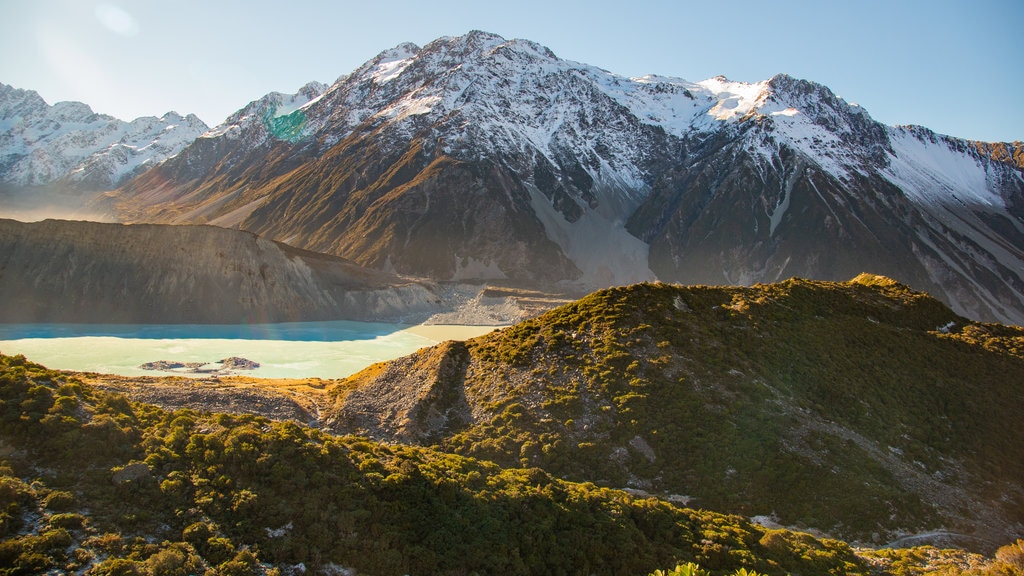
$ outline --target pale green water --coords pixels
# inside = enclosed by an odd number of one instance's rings
[[[169,374],[138,368],[141,364],[158,360],[211,363],[232,356],[240,356],[260,363],[260,368],[236,373],[267,378],[341,378],[352,374],[373,363],[399,357],[447,339],[464,339],[492,331],[494,327],[444,326],[412,327],[399,325],[352,322],[321,322],[238,326],[122,325],[0,325],[0,352],[10,355],[23,354],[31,360],[50,368],[116,374],[128,376]]]

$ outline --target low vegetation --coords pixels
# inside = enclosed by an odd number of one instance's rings
[[[51,571],[86,571],[90,574],[262,574],[299,566],[315,570],[338,566],[373,574],[505,573],[509,574],[570,573],[637,574],[686,559],[721,571],[744,567],[775,574],[810,569],[838,574],[862,570],[863,563],[846,544],[783,531],[774,547],[762,545],[765,530],[736,517],[679,508],[655,499],[634,498],[622,492],[558,480],[539,469],[502,469],[490,463],[415,447],[388,446],[356,437],[335,437],[307,427],[250,416],[162,410],[94,390],[73,379],[16,357],[0,357],[0,388],[4,465],[0,468],[1,564],[3,574],[27,574]],[[793,552],[810,542],[815,554],[805,558]]]
[[[999,536],[1024,516],[1019,478],[1024,477],[1018,396],[1024,375],[1024,329],[967,322],[928,297],[882,278],[865,276],[848,283],[791,282],[748,288],[675,287],[653,283],[601,292],[532,320],[465,344],[445,344],[405,361],[414,371],[381,364],[328,391],[341,415],[348,401],[385,378],[400,393],[403,373],[415,375],[419,396],[408,402],[399,431],[435,444],[431,447],[403,445],[250,415],[162,409],[91,387],[72,375],[49,370],[20,356],[0,356],[0,575],[49,573],[110,574],[652,574],[733,576],[797,574],[874,575],[1024,575],[1024,541]],[[748,520],[747,516],[770,513],[773,521],[865,534],[939,526],[973,536],[992,557],[959,548],[872,549]],[[454,403],[467,410],[459,418],[438,416]],[[431,423],[444,420],[443,434],[432,434]],[[988,521],[995,529],[966,531]]]
[[[992,559],[956,549],[941,549],[928,546],[900,549],[860,550],[859,554],[868,564],[872,574],[890,574],[894,576],[1011,576],[1024,574],[1024,558],[1022,554],[1024,541],[1019,540],[1014,543],[1001,547]],[[648,576],[711,576],[712,572],[692,562],[678,565],[672,570],[656,570]],[[756,571],[739,568],[731,576],[760,576]]]
[[[884,277],[864,275],[846,283],[795,280],[745,288],[644,284],[601,291],[539,317],[467,342],[462,371],[433,384],[465,404],[472,417],[460,427],[445,429],[442,439],[424,432],[422,439],[440,449],[510,466],[538,467],[564,478],[676,497],[693,505],[750,516],[768,515],[784,525],[812,528],[878,545],[911,533],[943,528],[997,544],[1012,536],[1024,517],[1024,429],[1024,406],[1014,401],[1024,388],[1024,329],[972,322],[958,316],[937,300]],[[338,412],[345,415],[351,387],[381,386],[413,393],[423,385],[424,363],[436,351],[426,350],[407,363],[417,371],[375,367],[338,387]],[[423,422],[402,422],[393,428],[429,429],[427,416],[448,413],[456,407],[436,402],[403,416],[427,415]]]
[[[766,529],[739,517],[681,508],[654,498],[636,498],[623,492],[559,480],[540,469],[504,469],[487,462],[416,447],[388,446],[359,437],[330,435],[311,428],[250,416],[162,410],[95,390],[73,378],[28,362],[22,357],[0,356],[0,419],[3,462],[0,475],[0,575],[73,572],[95,575],[248,574],[316,573],[421,574],[910,574],[922,564],[914,553],[859,553],[845,543],[785,530]],[[1019,566],[1021,543],[990,565]]]

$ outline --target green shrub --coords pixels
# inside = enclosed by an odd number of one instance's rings
[[[123,558],[109,558],[92,567],[87,573],[88,576],[143,576],[143,570],[137,562]]]
[[[74,513],[61,513],[49,516],[48,523],[50,527],[56,529],[58,528],[68,530],[79,530],[85,527],[86,523],[86,518],[80,514]]]
[[[54,511],[68,511],[75,503],[75,496],[69,492],[58,490],[52,490],[42,499],[42,504],[46,509]]]

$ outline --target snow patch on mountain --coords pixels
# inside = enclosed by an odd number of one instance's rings
[[[1005,203],[999,193],[990,186],[987,166],[978,158],[955,149],[947,142],[934,136],[929,131],[904,128],[889,128],[889,136],[893,151],[888,166],[881,171],[891,182],[899,187],[912,199],[921,203],[943,204],[952,201],[965,206],[980,205],[1005,209]]]
[[[591,67],[587,69],[591,78],[603,92],[625,107],[640,121],[647,124],[661,127],[669,134],[680,135],[692,129],[694,120],[706,105],[705,100],[694,97],[694,92],[700,90],[699,86],[681,79],[650,75],[631,79],[614,75],[602,70]]]
[[[713,95],[718,102],[708,110],[707,115],[717,120],[736,120],[745,116],[752,110],[763,103],[768,94],[766,90],[767,81],[755,83],[747,83],[731,81],[723,76],[719,76],[697,83]]]
[[[394,104],[383,109],[373,116],[383,118],[394,120],[401,120],[410,116],[422,115],[430,113],[438,103],[442,100],[440,95],[434,94],[423,96],[416,94],[412,94],[407,97],[400,100]]]
[[[837,133],[826,129],[815,122],[814,118],[791,106],[779,110],[781,106],[767,106],[759,108],[758,113],[770,115],[777,129],[773,131],[776,143],[785,143],[791,149],[799,152],[805,157],[812,160],[823,170],[837,177],[848,177],[851,167],[862,165],[862,158],[856,155],[857,150],[850,148]]]
[[[375,68],[369,74],[377,84],[384,84],[392,80],[401,74],[413,61],[413,60],[420,47],[410,43],[405,43],[385,52],[378,56]]]
[[[291,114],[296,111],[307,107],[319,100],[327,89],[327,85],[319,82],[312,82],[303,86],[296,94],[290,95],[280,95],[280,99],[273,107],[273,117],[281,117]]]
[[[765,82],[737,87],[738,83],[727,83],[717,80],[709,85],[728,85],[733,92],[725,90],[715,97],[738,93],[736,103],[735,112],[744,110],[742,120],[759,123],[759,130],[748,131],[746,147],[763,165],[764,169],[771,169],[784,147],[799,154],[839,180],[847,180],[855,173],[867,173],[886,160],[881,153],[889,150],[888,137],[884,127],[873,120],[863,108],[843,101],[824,86],[783,75],[778,75]]]

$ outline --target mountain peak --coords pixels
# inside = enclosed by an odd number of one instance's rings
[[[394,79],[404,71],[420,51],[420,47],[412,43],[404,43],[380,53],[361,69],[372,78],[376,84],[385,84]]]
[[[54,104],[51,108],[53,114],[59,121],[77,121],[81,122],[88,121],[97,115],[88,105],[81,102],[73,101],[61,101]],[[110,117],[104,115],[104,118],[112,118]]]
[[[1021,319],[1020,279],[1020,216],[1004,214],[1022,188],[1022,179],[1007,164],[982,163],[952,147],[899,135],[821,85],[780,73],[760,82],[739,82],[720,75],[697,83],[656,76],[631,79],[585,64],[562,60],[541,45],[477,30],[418,46],[400,43],[335,82],[323,96],[270,94],[264,103],[246,107],[208,136],[233,140],[217,144],[205,138],[178,162],[139,185],[163,188],[173,179],[182,206],[142,206],[141,212],[223,220],[316,250],[354,258],[365,265],[435,278],[559,282],[579,291],[655,278],[692,283],[751,283],[793,276],[844,279],[870,267],[942,296],[965,315]],[[965,214],[956,205],[978,198],[997,216]],[[936,204],[950,205],[953,214],[922,214]],[[989,254],[979,269],[950,263],[980,260],[977,254]],[[910,228],[916,217],[937,236]],[[947,242],[950,233],[968,238],[971,245]]]
[[[763,83],[774,95],[795,98],[813,98],[838,102],[843,101],[831,91],[827,86],[811,81],[794,77],[784,73],[778,73]]]
[[[480,30],[472,30],[462,36],[452,38],[457,42],[461,42],[471,46],[480,47],[486,45],[498,45],[503,43],[507,40],[498,34]]]
[[[17,116],[31,113],[48,107],[48,105],[42,97],[36,92],[32,90],[26,90],[0,83],[0,119],[6,119],[13,116]]]
[[[547,47],[533,41],[521,39],[512,39],[500,45],[497,49],[507,47],[523,54],[539,57],[551,60],[558,60],[558,57]]]
[[[429,52],[442,51],[451,51],[466,56],[472,53],[479,53],[488,51],[506,42],[505,38],[496,34],[478,30],[474,30],[460,36],[443,36],[427,44],[422,49]]]
[[[477,60],[490,58],[500,51],[514,52],[522,55],[551,60],[558,60],[557,56],[548,48],[538,43],[523,39],[514,39],[508,40],[497,34],[477,30],[473,30],[463,36],[451,37],[443,37],[428,44],[424,47],[424,51],[433,52],[444,52],[468,60]]]
[[[184,117],[172,111],[159,118],[154,116],[137,118],[129,122],[94,112],[88,104],[72,101],[62,101],[50,106],[35,91],[18,89],[0,84],[0,117],[4,139],[0,151],[0,181],[18,195],[23,186],[44,187],[43,191],[30,195],[33,202],[45,197],[49,192],[68,189],[80,191],[109,190],[127,178],[178,153],[209,128],[194,115]]]
[[[296,95],[300,95],[308,100],[311,100],[323,94],[329,87],[327,84],[317,81],[312,81],[302,86],[298,91]]]
[[[394,47],[384,51],[372,60],[375,61],[381,61],[406,58],[414,56],[422,49],[414,43],[408,42],[404,42]]]

